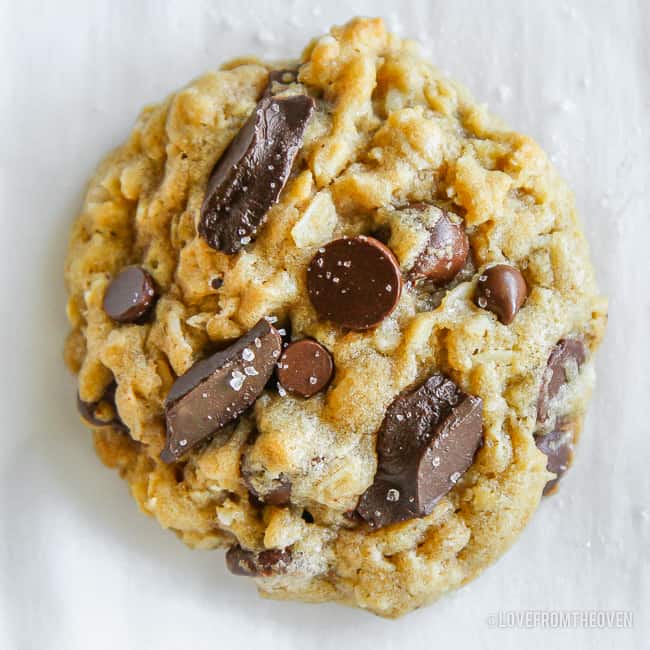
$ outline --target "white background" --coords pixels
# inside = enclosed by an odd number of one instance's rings
[[[650,540],[648,460],[650,453],[649,315],[650,53],[650,3],[645,0],[563,2],[442,0],[299,3],[257,2],[64,1],[0,0],[0,416],[0,646],[1,650],[223,648],[341,649],[426,648],[650,648]],[[104,152],[125,139],[142,104],[154,101],[227,58],[248,53],[276,57],[297,55],[309,38],[356,14],[383,15],[398,32],[422,39],[436,64],[463,82],[514,127],[540,140],[575,190],[603,291],[610,296],[610,324],[599,358],[599,382],[575,465],[562,483],[561,493],[545,502],[515,547],[476,582],[429,608],[392,623],[337,605],[313,606],[260,600],[251,582],[226,574],[221,552],[192,552],[140,513],[117,476],[101,466],[74,411],[75,383],[62,366],[61,351],[66,330],[62,268],[69,226],[81,201],[85,181]],[[527,609],[615,609],[633,611],[633,630],[492,630],[485,620],[492,612]]]

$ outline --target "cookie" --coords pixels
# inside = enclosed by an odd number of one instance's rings
[[[311,42],[301,58],[277,67],[243,58],[203,75],[159,104],[144,108],[128,140],[105,158],[91,179],[81,212],[74,223],[65,269],[71,330],[65,358],[78,376],[78,407],[103,462],[119,471],[142,510],[194,549],[226,549],[225,563],[232,573],[254,582],[265,596],[314,602],[334,600],[388,617],[400,616],[471,580],[512,545],[546,493],[553,493],[571,461],[594,381],[594,356],[605,330],[606,302],[600,295],[571,193],[536,142],[511,130],[422,57],[416,44],[388,33],[380,19],[356,19]]]

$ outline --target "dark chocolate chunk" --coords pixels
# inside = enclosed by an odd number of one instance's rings
[[[212,289],[217,290],[221,288],[223,286],[224,282],[223,278],[219,277],[213,277],[210,282],[210,285]]]
[[[374,529],[401,521],[430,514],[437,502],[450,491],[471,465],[482,442],[482,399],[465,394],[450,380],[439,374],[435,374],[416,390],[404,392],[395,399],[388,408],[377,437],[378,467],[374,482],[362,496],[357,509],[362,518]]]
[[[77,393],[77,405],[78,411],[81,417],[87,425],[93,428],[104,427],[110,427],[124,432],[128,432],[128,427],[120,420],[115,401],[116,382],[112,382],[107,388],[100,400],[93,402],[84,402]]]
[[[282,85],[289,85],[297,82],[298,70],[296,69],[278,69],[270,71],[267,85],[263,97],[269,97],[274,95],[274,87],[279,91],[282,87]],[[281,87],[278,89],[278,85]]]
[[[499,264],[486,269],[478,278],[475,299],[477,305],[481,308],[491,311],[497,315],[501,323],[507,325],[513,322],[514,318],[525,301],[528,293],[526,283],[520,271],[511,265]]]
[[[586,358],[587,351],[583,342],[576,338],[567,338],[559,341],[550,353],[540,388],[537,407],[537,422],[544,422],[548,417],[549,403],[558,393],[563,384],[569,381],[579,370]]]
[[[132,323],[137,321],[148,313],[155,301],[156,293],[154,282],[150,274],[139,266],[128,266],[121,271],[110,283],[104,296],[103,307],[107,315],[114,320],[121,323]]]
[[[390,249],[374,238],[361,235],[353,238],[343,238],[332,241],[318,251],[307,268],[307,286],[311,302],[321,318],[330,320],[341,326],[356,330],[365,330],[378,324],[391,313],[399,302],[402,286],[402,278],[398,262]]]
[[[279,361],[277,373],[279,382],[283,388],[292,393],[308,398],[325,388],[331,379],[333,372],[333,364],[331,356],[327,349],[313,339],[304,339],[288,344]]]
[[[249,577],[271,577],[269,576],[285,573],[292,559],[292,555],[290,549],[271,549],[256,553],[244,549],[238,545],[234,545],[226,552],[226,563],[229,570],[234,574]]]
[[[201,210],[199,232],[212,248],[228,253],[234,253],[253,239],[272,205],[276,203],[289,175],[294,160],[302,143],[303,135],[309,118],[313,112],[314,102],[311,97],[304,95],[279,98],[268,97],[261,100],[252,114],[235,137],[212,171]]]
[[[559,480],[569,467],[572,461],[573,455],[573,433],[571,420],[566,419],[560,419],[556,424],[552,431],[546,434],[540,435],[535,435],[536,446],[547,456],[547,470],[556,474],[556,478],[548,481],[543,490],[543,495],[549,495],[555,491]]]
[[[174,382],[165,402],[167,444],[161,455],[163,462],[172,462],[240,415],[251,406],[262,392],[281,353],[281,339],[279,333],[263,318],[254,328],[230,346],[195,364]]]
[[[427,245],[416,261],[411,273],[413,279],[427,278],[437,285],[450,282],[464,268],[469,252],[469,240],[461,224],[454,223],[447,212],[443,212],[430,231],[430,235]],[[420,206],[416,204],[410,208]]]

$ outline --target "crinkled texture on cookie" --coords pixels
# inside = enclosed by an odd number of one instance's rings
[[[470,580],[508,548],[535,510],[550,473],[534,439],[538,390],[550,351],[562,337],[581,336],[589,349],[588,359],[552,407],[580,424],[594,380],[593,355],[605,330],[606,304],[599,294],[571,194],[536,142],[510,130],[420,56],[417,45],[387,33],[381,20],[356,19],[309,44],[300,60],[297,81],[279,91],[311,94],[317,101],[290,178],[254,241],[233,256],[211,249],[196,231],[209,172],[264,93],[270,67],[254,60],[238,61],[204,75],[160,104],[144,108],[129,139],[106,158],[93,176],[73,231],[65,270],[71,331],[66,348],[67,364],[78,374],[80,399],[98,401],[115,380],[115,405],[130,434],[109,427],[95,430],[96,449],[106,465],[120,469],[140,507],[194,548],[240,546],[255,552],[291,547],[292,561],[284,574],[255,578],[261,592],[272,597],[310,601],[338,600],[388,617],[403,614]],[[527,302],[509,327],[472,302],[476,275],[454,285],[435,302],[419,287],[407,285],[395,310],[376,329],[350,333],[318,318],[307,295],[305,269],[318,247],[335,238],[391,228],[389,243],[405,272],[425,242],[421,224],[400,214],[399,207],[423,201],[452,210],[463,219],[476,269],[504,261],[520,268],[530,289]],[[429,515],[373,531],[349,516],[377,470],[376,434],[388,405],[402,391],[436,372],[444,373],[464,391],[483,400],[484,443],[469,471]],[[218,345],[242,335],[267,314],[290,326],[293,338],[316,337],[332,354],[337,372],[327,390],[307,400],[267,389],[248,413],[171,466],[158,458],[165,441],[163,402],[174,380]],[[160,295],[150,319],[142,324],[118,325],[103,312],[102,300],[111,277],[127,264],[140,264],[152,274]],[[292,484],[288,506],[260,506],[249,493],[270,491],[281,479]]]

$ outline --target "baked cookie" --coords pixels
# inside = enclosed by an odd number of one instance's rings
[[[104,463],[119,470],[141,508],[195,549],[226,548],[226,563],[234,573],[252,577],[265,596],[314,602],[335,600],[390,617],[399,616],[470,580],[508,548],[570,461],[594,380],[593,357],[604,332],[607,302],[599,295],[571,193],[536,142],[508,129],[463,89],[422,59],[416,44],[387,33],[381,20],[357,19],[310,43],[300,59],[275,67],[251,59],[234,61],[195,80],[160,104],[144,109],[129,139],[98,166],[73,229],[65,271],[71,332],[66,345],[66,362],[78,376],[78,404]]]

